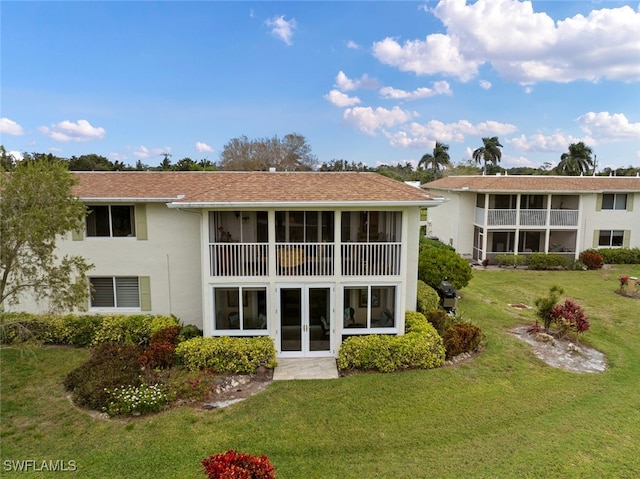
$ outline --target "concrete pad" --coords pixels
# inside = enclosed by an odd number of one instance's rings
[[[291,380],[314,379],[334,379],[339,377],[335,358],[331,357],[325,357],[321,358],[278,358],[278,366],[274,369],[273,380]]]

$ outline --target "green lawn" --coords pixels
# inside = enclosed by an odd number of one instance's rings
[[[275,382],[266,391],[226,409],[211,412],[184,408],[128,422],[97,420],[76,409],[65,398],[61,383],[66,373],[85,359],[86,351],[63,348],[46,348],[23,351],[8,349],[1,350],[1,467],[3,477],[51,477],[51,473],[8,473],[5,461],[27,459],[76,461],[77,471],[66,473],[64,477],[101,478],[203,478],[199,462],[203,457],[232,448],[254,454],[266,454],[275,466],[277,478],[489,478],[640,478],[640,301],[614,295],[621,274],[640,276],[640,267],[618,267],[610,270],[577,272],[543,272],[512,270],[479,270],[463,293],[459,308],[464,316],[481,327],[487,336],[486,350],[471,363],[453,368],[390,374],[362,374],[336,380]],[[511,326],[534,321],[534,312],[508,308],[507,303],[533,304],[535,298],[545,294],[551,284],[558,284],[584,307],[593,325],[583,341],[607,354],[609,370],[601,374],[576,374],[548,367],[532,354],[529,346],[505,332]]]

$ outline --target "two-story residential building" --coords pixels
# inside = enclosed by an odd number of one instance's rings
[[[535,252],[564,254],[576,259],[581,251],[594,248],[640,247],[640,177],[558,176],[519,176],[498,175],[494,176],[450,176],[428,183],[422,187],[434,195],[443,196],[449,200],[437,209],[428,210],[429,234],[452,246],[461,254],[480,262],[487,258],[491,260],[498,254],[528,254]]]
[[[86,228],[58,241],[59,253],[81,255],[95,266],[89,273],[92,292],[86,309],[91,312],[174,314],[184,322],[198,325],[206,335],[254,336],[267,335],[273,338],[280,356],[334,356],[344,337],[356,334],[403,334],[405,310],[415,310],[420,209],[439,205],[442,201],[417,188],[374,173],[266,172],[78,172],[75,193],[87,206]]]

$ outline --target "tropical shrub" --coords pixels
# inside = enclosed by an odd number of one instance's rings
[[[445,353],[441,337],[437,333],[433,326],[427,323],[423,315],[418,312],[407,313],[406,320],[406,325],[407,334],[402,336],[382,335],[353,336],[346,339],[340,347],[337,362],[338,367],[341,371],[352,370],[376,370],[382,372],[390,372],[398,370],[415,368],[426,369],[438,367],[444,364]]]
[[[276,366],[276,350],[272,339],[266,336],[252,337],[233,337],[224,336],[220,337],[196,337],[178,344],[175,354],[186,367],[193,370],[198,369],[211,368],[218,372],[247,373],[254,373],[262,361],[267,367],[272,368]]]
[[[534,253],[529,255],[527,263],[530,270],[544,270],[567,269],[571,259],[565,255],[557,254]]]
[[[418,278],[433,288],[436,289],[440,283],[446,279],[458,290],[467,286],[472,277],[472,270],[470,265],[467,261],[454,251],[448,249],[436,247],[425,247],[420,250],[418,262]]]
[[[499,254],[495,257],[497,264],[501,267],[511,267],[515,268],[519,266],[527,265],[527,256],[519,254],[520,255],[510,254]]]
[[[96,332],[94,337],[93,344],[97,345],[108,342],[144,345],[148,344],[152,334],[168,327],[179,325],[177,318],[171,316],[135,315],[125,315],[120,314],[104,316],[101,327]]]
[[[141,372],[138,361],[141,351],[140,347],[136,345],[112,344],[104,344],[93,350],[88,360],[69,373],[64,380],[65,389],[71,392],[74,401],[77,405],[103,411],[108,405],[109,396],[107,390],[125,386],[138,386],[141,382],[140,376]]]
[[[562,337],[566,336],[569,332],[580,333],[585,332],[589,329],[590,325],[589,321],[581,306],[569,299],[566,299],[562,304],[556,305],[550,310],[549,315],[556,324],[558,328],[558,336]]]
[[[431,247],[436,248],[442,249],[450,251],[455,252],[455,248],[438,240],[425,237],[421,235],[420,240],[420,250]]]
[[[450,358],[462,353],[476,350],[479,346],[482,340],[483,336],[480,328],[468,322],[459,322],[453,324],[444,332],[443,340],[446,352],[446,357]]]
[[[556,306],[559,298],[565,291],[559,286],[555,285],[550,288],[548,295],[545,297],[540,297],[534,300],[534,303],[537,308],[536,316],[543,321],[545,330],[549,330],[553,317],[551,314],[552,309]]]
[[[583,251],[579,256],[580,262],[584,264],[588,270],[602,269],[604,263],[603,256],[598,253],[590,251]]]
[[[202,460],[201,464],[208,479],[275,479],[275,470],[265,455],[258,457],[243,453],[239,453],[233,450],[229,450],[222,454],[213,455],[208,458]]]
[[[192,324],[181,326],[181,330],[178,343],[184,341],[197,337],[202,337],[204,332],[196,326]]]
[[[86,347],[90,345],[96,330],[101,326],[102,316],[98,315],[40,315],[24,313],[1,313],[0,318],[0,342],[6,344],[31,340],[49,344],[65,344],[78,347]]]
[[[149,345],[139,357],[139,363],[141,367],[152,370],[159,369],[165,369],[171,367],[174,363],[175,349],[175,345],[168,342],[154,342]]]
[[[426,315],[429,311],[434,310],[439,308],[439,303],[440,299],[438,294],[435,289],[428,285],[422,280],[418,280],[417,289],[417,311]]]
[[[599,253],[603,258],[605,264],[640,264],[640,248],[634,247],[636,248],[613,248],[591,249],[586,251]]]
[[[161,411],[169,402],[169,397],[165,387],[157,384],[153,385],[148,385],[143,383],[137,386],[124,386],[106,390],[108,401],[107,405],[104,409],[109,416],[132,415],[138,415]]]
[[[443,336],[444,332],[452,325],[454,321],[454,317],[450,316],[447,312],[440,308],[440,309],[430,311],[426,314],[426,318],[429,323],[434,327],[440,336]]]

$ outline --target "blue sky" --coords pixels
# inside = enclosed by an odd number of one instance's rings
[[[159,164],[166,152],[176,161],[184,157],[217,161],[226,143],[235,137],[264,138],[296,132],[306,137],[320,163],[338,159],[376,165],[418,160],[439,141],[449,144],[453,162],[467,161],[484,136],[499,136],[503,147],[502,167],[554,165],[572,142],[583,141],[593,148],[600,168],[640,165],[640,7],[638,1],[559,1],[525,2],[510,0],[444,0],[435,2],[1,2],[0,142],[19,158],[20,152],[50,152],[64,157],[93,153],[129,163]]]

